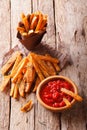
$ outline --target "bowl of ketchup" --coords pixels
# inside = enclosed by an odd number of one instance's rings
[[[67,94],[60,90],[65,89],[66,89],[76,94],[78,93],[77,91],[77,87],[73,81],[72,81],[68,78],[64,76],[51,76],[47,78],[42,81],[39,85],[37,89],[37,93],[36,93],[38,101],[39,101],[41,105],[42,105],[46,108],[52,111],[56,112],[65,110],[72,107],[72,106],[75,102],[76,100],[71,96]]]

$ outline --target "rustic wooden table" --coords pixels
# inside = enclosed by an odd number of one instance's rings
[[[26,14],[39,10],[46,14],[49,16],[48,23],[47,33],[44,37],[43,42],[50,45],[50,46],[56,50],[56,52],[58,51],[59,47],[60,46],[64,45],[64,47],[68,49],[67,50],[68,54],[71,56],[72,64],[67,66],[60,74],[64,75],[72,79],[77,85],[79,89],[79,93],[84,99],[82,103],[77,103],[71,110],[61,113],[53,113],[45,109],[37,102],[35,94],[31,94],[26,100],[22,98],[20,102],[13,99],[9,97],[9,92],[5,93],[0,93],[0,130],[87,130],[87,0],[0,0],[0,64],[2,64],[2,58],[4,54],[17,44],[19,44],[19,42],[17,38],[16,37],[16,29],[18,22],[20,19],[20,15],[23,11]],[[34,102],[34,106],[32,110],[28,113],[24,113],[20,112],[20,108],[29,98],[32,98]],[[2,77],[0,74],[0,81]]]

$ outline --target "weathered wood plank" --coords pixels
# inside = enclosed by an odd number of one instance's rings
[[[48,21],[47,34],[45,34],[45,35],[42,41],[43,41],[43,47],[45,50],[46,52],[47,48],[45,48],[46,46],[44,47],[44,43],[46,45],[46,44],[53,48],[54,50],[56,46],[55,39],[55,29],[54,16],[53,1],[47,0],[42,1],[40,0],[35,0],[37,1],[33,1],[33,12],[39,10],[43,12],[44,14],[48,14]],[[60,128],[59,118],[59,114],[55,114],[49,111],[44,108],[36,101],[35,102],[35,130],[59,130]],[[50,49],[49,46],[48,49]],[[41,50],[43,50],[42,48]],[[38,51],[40,51],[39,49]]]
[[[3,63],[2,58],[4,61],[3,56],[9,49],[10,47],[10,30],[9,32],[10,28],[10,4],[9,0],[5,1],[1,0],[0,3],[0,26],[1,24],[0,29],[0,64],[3,64],[2,61]],[[8,130],[9,128],[9,121],[10,105],[10,101],[9,92],[5,93],[7,94],[3,93],[0,92],[0,130]],[[0,83],[2,79],[1,71],[0,74]],[[0,67],[1,69],[1,65]]]
[[[34,130],[34,106],[31,111],[27,113],[24,113],[20,111],[21,106],[22,106],[30,99],[34,100],[33,99],[33,94],[32,94],[28,96],[27,97],[26,99],[20,98],[18,102],[17,100],[11,98],[11,110],[10,125],[10,130],[27,130],[29,129]],[[22,0],[18,1],[11,0],[11,24],[12,40],[12,47],[16,45],[16,44],[20,44],[17,38],[16,37],[17,32],[16,29],[17,26],[19,21],[20,21],[20,17],[21,13],[25,13],[26,14],[31,13],[31,0],[24,0],[26,1]]]
[[[63,0],[59,0],[55,1],[55,9],[56,27],[56,40],[58,44],[58,48],[64,41],[64,47],[65,45],[68,49],[69,53],[71,56],[73,63],[72,65],[66,68],[66,70],[62,71],[61,75],[65,75],[73,80],[78,86],[80,95],[82,95],[84,99],[83,103],[79,104],[79,103],[74,106],[71,110],[64,113],[62,113],[61,120],[61,129],[66,130],[82,130],[82,129],[86,130],[87,128],[87,106],[86,100],[87,100],[86,86],[87,82],[87,43],[86,44],[87,39],[86,30],[83,30],[83,21],[85,16],[87,16],[87,4],[86,0],[78,1],[80,0],[74,1],[76,0],[70,1],[72,0],[67,1]],[[84,29],[87,29],[87,25],[85,22],[85,25]],[[84,21],[86,22],[87,20]]]

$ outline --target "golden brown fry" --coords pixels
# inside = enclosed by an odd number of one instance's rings
[[[30,78],[29,81],[27,77],[26,89],[25,87],[25,92],[30,92],[31,86],[33,82],[35,77],[35,72],[36,74],[35,70],[34,68],[28,76],[30,75]]]
[[[26,17],[25,16],[23,12],[21,15],[22,22],[24,20],[22,19]]]
[[[44,76],[46,77],[50,76],[49,71],[49,70],[44,62],[45,61],[40,60],[38,56],[37,58],[37,63],[39,64],[39,68],[40,68]]]
[[[25,74],[27,69],[25,66],[22,71],[23,74]]]
[[[11,88],[10,92],[10,96],[13,96],[14,92],[15,84],[13,82]]]
[[[43,78],[44,80],[44,77],[39,67],[37,62],[36,61],[34,57],[32,57],[32,61],[37,74],[42,82]]]
[[[58,73],[60,70],[60,68],[57,63],[52,63],[54,67],[52,68],[56,68],[55,69]],[[46,54],[46,56],[51,56],[48,54]]]
[[[19,55],[18,56],[12,69],[11,74],[12,76],[16,68],[22,59],[22,55],[21,54]]]
[[[42,60],[49,61],[53,63],[54,62],[55,63],[59,63],[59,60],[56,58],[54,58],[50,56],[45,56],[41,55],[37,54],[39,55],[32,53],[30,53],[31,55],[37,58],[38,57]]]
[[[33,12],[30,16],[30,25],[34,16],[34,14]]]
[[[18,84],[15,84],[14,87],[14,91],[13,98],[18,99],[19,92],[18,89]]]
[[[60,88],[62,89],[60,90],[66,94],[70,95],[72,97],[76,100],[81,102],[83,100],[82,97],[77,94],[75,94],[75,93],[71,91],[66,89],[67,88]]]
[[[44,65],[47,70],[49,74],[49,75],[53,76],[51,75],[56,75],[56,71],[54,69],[52,65],[53,64],[48,61],[44,62],[46,61],[42,60],[43,65]]]
[[[3,66],[1,70],[3,75],[7,73],[11,68],[15,62],[16,59],[19,54],[20,56],[20,52],[15,52],[10,58],[4,66]]]
[[[40,12],[39,14],[39,18],[35,31],[39,31],[43,20],[43,16]]]
[[[54,66],[56,71],[59,72],[61,70],[58,64],[57,63],[53,63]]]
[[[40,80],[38,76],[37,76],[34,89],[33,88],[33,92],[36,92],[38,86],[40,82]]]
[[[12,82],[16,83],[15,82],[17,81],[18,77],[22,72],[22,70],[27,63],[28,62],[28,58],[26,56],[23,60],[23,61],[19,67],[17,71],[12,80]]]
[[[28,26],[30,26],[28,20],[26,16],[22,19],[22,21],[26,30],[26,32],[28,32],[30,27]]]
[[[19,86],[19,92],[20,96],[24,97],[25,95],[24,88],[25,90],[25,84],[24,80],[22,80]]]
[[[32,100],[29,100],[20,110],[23,112],[27,112],[32,108],[33,104]]]
[[[0,86],[0,91],[4,91],[6,88],[10,80],[10,76],[4,76],[4,78]]]
[[[51,73],[51,75],[56,75],[56,72],[51,62],[47,61],[46,64],[48,65],[49,69],[49,70]]]
[[[18,65],[11,74],[12,79],[17,72],[20,66],[23,64],[24,60],[23,58]],[[24,71],[24,68],[23,69]]]
[[[32,59],[33,58],[29,59],[29,62],[27,66],[27,70],[24,76],[24,78],[23,78],[26,83],[26,85],[25,92],[29,92],[31,88],[31,86],[34,80],[35,76],[36,73],[34,68],[33,65]]]
[[[17,83],[19,84],[21,81],[23,77],[23,74],[21,74],[18,76]]]
[[[67,100],[69,99],[63,98],[64,103],[65,101],[66,106],[67,106],[71,107],[71,103]]]
[[[17,27],[17,30],[21,33],[25,32],[25,28],[21,27]]]
[[[30,29],[35,30],[36,27],[38,22],[38,17],[36,16],[34,16],[31,23],[30,28]]]
[[[21,35],[24,37],[27,37],[28,35],[28,33],[27,32],[23,32]]]
[[[41,25],[40,30],[44,30],[42,29],[46,26],[47,22],[47,19],[46,18],[42,20],[42,24]]]
[[[44,76],[45,77],[49,77],[50,76],[48,72],[45,70],[39,65],[40,68],[42,73]]]

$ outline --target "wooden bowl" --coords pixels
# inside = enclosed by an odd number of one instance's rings
[[[56,107],[52,107],[43,102],[40,95],[40,92],[43,87],[44,86],[50,81],[58,79],[63,79],[68,82],[73,86],[75,94],[79,93],[77,91],[77,87],[73,81],[72,81],[68,78],[64,76],[51,76],[47,78],[42,81],[39,85],[37,89],[36,95],[38,100],[42,106],[46,107],[45,108],[55,112],[60,112],[67,109],[72,108],[70,107],[75,103],[75,99],[72,99],[71,104],[71,106],[70,106]]]

